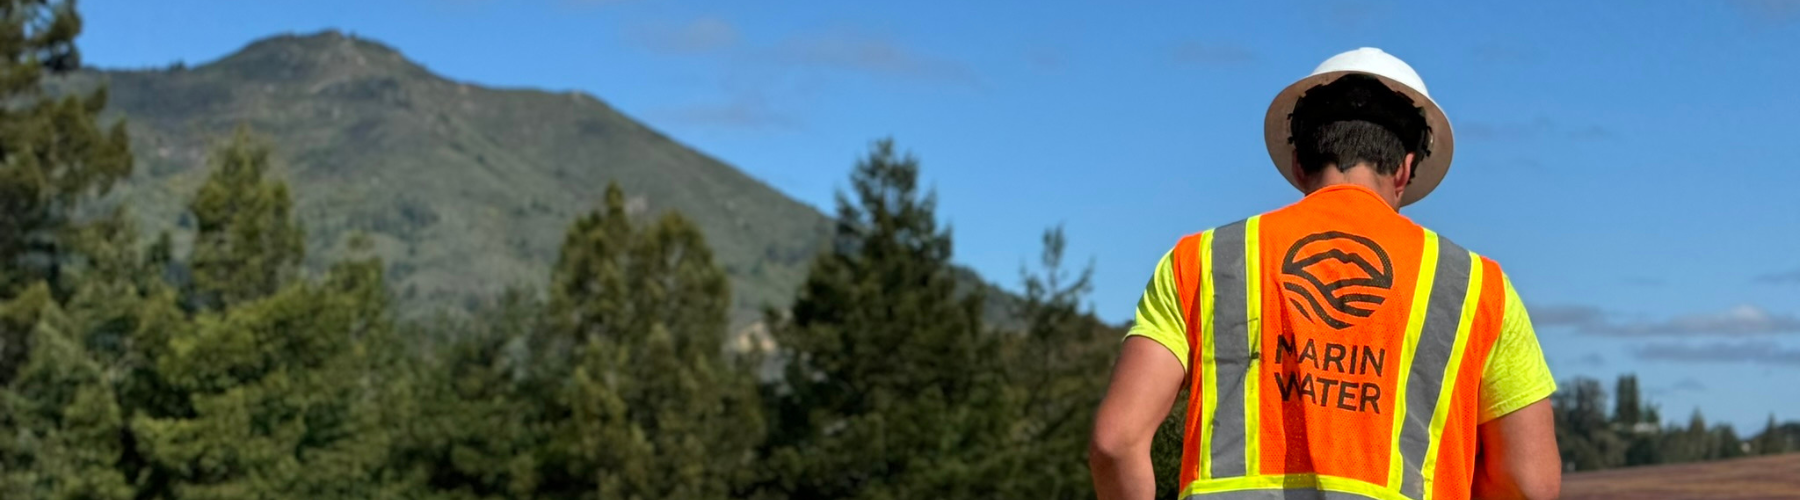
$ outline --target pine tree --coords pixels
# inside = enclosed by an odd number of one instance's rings
[[[563,338],[556,340],[573,345],[597,339],[621,336],[631,328],[628,312],[631,296],[627,292],[628,257],[631,252],[632,228],[624,207],[624,194],[616,185],[609,185],[604,194],[603,207],[578,219],[565,236],[558,261],[552,273],[550,295],[551,328]]]
[[[1701,411],[1696,407],[1685,427],[1671,427],[1664,435],[1665,463],[1681,463],[1702,461],[1710,458],[1717,450],[1714,437],[1708,430],[1707,424]]]
[[[566,459],[567,484],[545,483],[552,491],[582,498],[728,498],[749,482],[754,449],[760,444],[763,426],[750,361],[727,359],[723,344],[730,301],[728,283],[697,227],[678,214],[669,213],[647,228],[634,228],[624,208],[622,191],[613,184],[607,188],[604,208],[580,219],[567,235],[558,267],[553,271],[550,316],[558,338],[573,343],[580,353],[561,398],[570,413],[553,454]],[[586,491],[563,490],[576,484]]]
[[[122,332],[131,323],[110,321],[115,313],[131,309],[131,301],[104,302],[130,295],[130,287],[107,283],[133,273],[115,265],[134,249],[120,213],[92,216],[83,206],[108,192],[114,183],[130,175],[132,162],[123,122],[103,126],[98,118],[108,99],[103,87],[81,95],[51,95],[44,90],[49,79],[79,69],[80,57],[74,42],[82,27],[73,1],[0,0],[0,93],[5,112],[0,112],[0,498],[131,498],[131,482],[113,467],[124,455],[119,438],[124,421],[113,384],[124,348]]]
[[[8,13],[0,22],[0,100],[8,103],[0,131],[0,263],[0,296],[8,296],[38,280],[49,281],[56,292],[58,268],[69,253],[61,230],[74,224],[78,205],[93,196],[106,193],[113,183],[130,175],[132,165],[126,133],[122,121],[104,129],[97,118],[108,100],[104,87],[84,96],[49,97],[41,84],[48,77],[77,69],[81,58],[73,42],[82,26],[73,4],[35,0],[0,0],[0,12]]]
[[[273,294],[296,276],[304,252],[303,231],[291,217],[292,203],[286,183],[264,180],[270,165],[270,147],[252,136],[247,128],[239,128],[231,139],[215,150],[210,159],[211,174],[188,206],[197,225],[191,263],[193,280],[192,301],[201,308],[220,309]]]
[[[21,369],[14,388],[0,391],[0,460],[0,497],[27,499],[49,498],[132,499],[133,489],[122,473],[113,467],[121,460],[120,434],[124,424],[106,370],[90,356],[73,333],[69,318],[59,309],[46,285],[38,284],[0,307],[0,323],[9,328],[32,331],[35,341],[28,361]]]
[[[1761,455],[1771,455],[1784,453],[1788,451],[1786,442],[1781,433],[1774,415],[1770,414],[1764,431],[1755,439],[1754,450]]]
[[[1104,326],[1082,304],[1091,289],[1092,265],[1072,274],[1065,267],[1066,236],[1060,226],[1044,232],[1038,270],[1021,272],[1025,300],[1012,312],[1025,322],[1025,330],[1003,338],[1003,364],[1013,418],[1008,443],[989,451],[996,469],[984,474],[994,482],[998,497],[1048,499],[1090,497],[1092,489],[1086,458],[1088,428],[1106,382],[1105,373],[1120,334]]]
[[[647,227],[635,227],[625,210],[623,192],[615,185],[607,188],[602,208],[577,220],[567,235],[543,306],[523,295],[511,293],[448,348],[429,400],[424,434],[401,446],[415,464],[401,466],[422,469],[436,492],[459,498],[729,498],[749,484],[763,427],[751,357],[729,357],[723,347],[730,287],[697,228],[678,215],[668,214]]]
[[[409,425],[413,432],[400,436],[391,469],[429,476],[429,487],[420,491],[449,498],[491,499],[532,497],[536,494],[542,445],[546,442],[545,409],[556,395],[532,383],[544,354],[531,351],[529,343],[542,326],[544,307],[534,294],[512,289],[467,320],[440,319],[427,330],[430,335],[445,335],[453,339],[428,361],[411,366],[420,385],[419,418]]]
[[[81,59],[74,43],[82,25],[72,2],[47,2],[39,0],[0,0],[0,59],[0,102],[7,103],[0,117],[0,302],[8,299],[39,282],[47,283],[57,300],[67,297],[67,287],[60,276],[62,267],[76,255],[68,239],[81,222],[76,219],[81,204],[107,192],[115,182],[130,175],[132,164],[125,128],[121,121],[104,128],[98,118],[108,99],[104,87],[85,95],[48,96],[43,89],[45,79],[77,69]],[[7,385],[32,352],[30,331],[0,330],[0,388]]]
[[[1710,436],[1712,447],[1707,457],[1708,460],[1735,458],[1745,456],[1744,444],[1730,424],[1721,424],[1713,429]]]
[[[1576,470],[1594,470],[1615,467],[1626,462],[1629,444],[1617,434],[1609,423],[1605,409],[1605,393],[1600,382],[1592,379],[1581,378],[1565,385],[1572,390],[1559,392],[1553,396],[1554,400],[1556,432],[1563,462]]]
[[[1637,423],[1645,421],[1643,417],[1637,380],[1635,375],[1621,375],[1616,383],[1615,398],[1615,409],[1613,415],[1613,421],[1620,424],[1628,431]]]
[[[768,487],[791,498],[914,498],[987,496],[991,478],[981,477],[985,455],[1006,442],[1006,427],[1017,415],[1000,415],[1002,393],[993,359],[998,349],[997,336],[982,327],[983,297],[978,293],[959,293],[951,260],[952,244],[949,232],[938,228],[934,213],[935,196],[919,190],[919,163],[913,156],[898,154],[891,140],[883,140],[856,166],[851,179],[851,195],[839,195],[834,247],[816,258],[787,318],[771,312],[767,318],[786,364],[784,380],[778,388],[776,439],[770,462],[775,475]]]
[[[263,299],[247,302],[225,311],[201,313],[190,326],[171,333],[168,347],[156,364],[159,373],[191,401],[193,414],[163,418],[141,415],[132,425],[146,456],[162,470],[172,471],[173,493],[183,498],[276,498],[369,497],[382,488],[381,478],[369,476],[380,470],[387,437],[380,431],[383,405],[391,405],[374,386],[366,356],[368,345],[378,343],[388,329],[378,262],[349,262],[334,267],[322,284],[299,282]]]
[[[142,253],[138,249],[136,232],[122,208],[95,219],[75,231],[70,245],[84,258],[72,260],[64,269],[64,279],[73,290],[65,305],[71,330],[84,344],[90,357],[108,375],[104,378],[115,401],[121,424],[142,413],[163,416],[191,411],[182,394],[172,389],[155,369],[155,361],[167,346],[167,334],[186,322],[176,291],[162,280],[168,259],[166,245],[154,245]],[[156,497],[163,473],[144,460],[130,427],[122,425],[112,434],[121,452],[115,468],[138,486],[140,497]]]
[[[403,420],[387,385],[376,384],[384,346],[391,345],[386,293],[379,260],[347,260],[334,265],[319,283],[289,279],[298,274],[298,236],[282,184],[261,178],[266,153],[246,153],[246,134],[240,133],[234,142],[222,147],[215,172],[191,206],[202,221],[195,249],[196,288],[204,307],[190,319],[163,321],[161,333],[139,339],[163,344],[146,352],[154,353],[154,379],[179,401],[174,411],[145,411],[134,416],[130,427],[147,467],[172,496],[186,498],[264,498],[373,497],[392,490],[406,478],[389,476],[383,467],[392,436],[383,430]]]

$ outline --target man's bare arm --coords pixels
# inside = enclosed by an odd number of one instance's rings
[[[1561,463],[1554,431],[1554,419],[1550,401],[1546,399],[1480,425],[1478,429],[1480,448],[1474,492],[1476,498],[1489,499],[1554,499],[1560,495]]]
[[[1147,338],[1132,336],[1123,341],[1122,351],[1114,369],[1108,390],[1097,412],[1089,453],[1090,468],[1099,500],[1150,500],[1156,492],[1150,458],[1151,441],[1158,427],[1167,417],[1186,374],[1183,365],[1167,348]]]

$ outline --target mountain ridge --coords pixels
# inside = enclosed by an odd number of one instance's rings
[[[804,276],[805,266],[829,235],[830,218],[759,180],[629,117],[597,97],[579,92],[492,88],[441,77],[386,44],[329,30],[307,35],[286,34],[257,40],[230,54],[194,67],[85,70],[51,83],[52,91],[69,92],[106,84],[110,91],[109,116],[126,118],[138,164],[132,179],[117,188],[107,201],[129,206],[144,234],[181,229],[187,221],[183,204],[204,178],[207,151],[240,124],[271,140],[277,171],[295,190],[297,216],[307,230],[308,265],[315,269],[336,257],[351,233],[368,233],[388,267],[391,281],[405,307],[418,312],[471,303],[509,287],[535,287],[545,280],[568,223],[597,205],[606,182],[618,182],[628,194],[633,212],[647,214],[679,210],[704,230],[719,262],[733,278],[735,323],[749,322],[763,306],[784,307]]]

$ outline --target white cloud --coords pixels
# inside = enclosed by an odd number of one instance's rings
[[[1756,277],[1754,281],[1761,284],[1790,285],[1800,285],[1800,269],[1791,270],[1791,271],[1762,274]]]
[[[702,17],[683,24],[661,24],[649,23],[633,29],[631,37],[649,49],[659,52],[674,54],[690,54],[712,52],[729,48],[738,42],[739,36],[737,29],[728,21],[715,17]]]
[[[1656,343],[1634,349],[1633,354],[1639,359],[1688,363],[1749,363],[1793,367],[1800,367],[1800,349],[1790,349],[1772,341],[1743,341],[1739,342],[1716,342],[1705,344],[1671,343]]]
[[[1589,306],[1548,306],[1532,312],[1534,323],[1541,326],[1567,326],[1586,334],[1621,337],[1700,336],[1736,337],[1800,333],[1800,319],[1790,314],[1775,313],[1754,305],[1738,305],[1725,311],[1678,316],[1658,321],[1623,322],[1614,320],[1597,308]]]
[[[861,72],[879,75],[974,84],[974,74],[968,67],[957,61],[935,57],[919,53],[888,39],[847,31],[838,31],[790,39],[774,48],[773,53],[775,60],[790,65]]]
[[[743,93],[734,96],[726,102],[710,104],[701,104],[663,111],[656,114],[660,121],[683,124],[712,126],[742,129],[765,129],[795,126],[795,120],[772,107],[761,95],[752,93]]]
[[[1172,49],[1170,55],[1172,59],[1179,63],[1207,66],[1218,66],[1243,64],[1255,61],[1255,54],[1247,48],[1232,44],[1211,44],[1192,41],[1178,43]]]

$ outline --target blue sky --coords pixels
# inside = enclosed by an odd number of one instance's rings
[[[1503,264],[1534,314],[1547,357],[1559,378],[1637,373],[1666,418],[1684,420],[1694,408],[1754,433],[1769,415],[1800,417],[1800,140],[1800,0],[1597,2],[1507,2],[1491,6],[1376,1],[1203,3],[1199,2],[666,2],[651,0],[320,0],[307,1],[85,0],[84,58],[97,67],[141,67],[212,61],[262,36],[334,28],[384,42],[448,78],[496,86],[584,91],[813,205],[825,208],[870,140],[889,135],[918,155],[956,237],[958,260],[1009,286],[1037,252],[1040,232],[1055,223],[1067,226],[1071,255],[1096,264],[1095,310],[1110,321],[1127,319],[1156,259],[1182,235],[1284,205],[1299,196],[1271,169],[1261,142],[1261,118],[1273,94],[1329,56],[1359,46],[1381,47],[1415,66],[1455,125],[1458,142],[1453,170],[1433,196],[1402,213]]]

